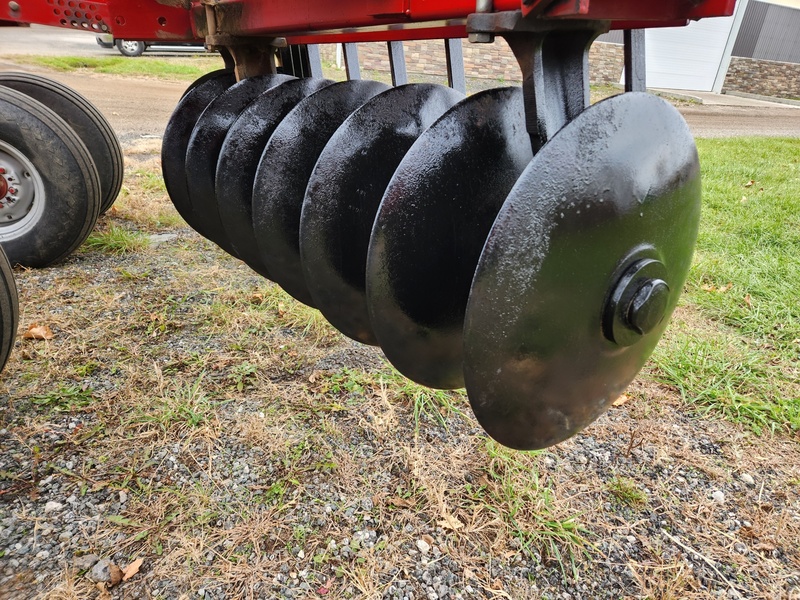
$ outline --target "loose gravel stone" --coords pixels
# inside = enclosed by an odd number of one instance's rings
[[[44,510],[45,514],[54,512],[59,511],[63,509],[64,505],[58,502],[54,501],[48,501],[45,505]]]
[[[111,572],[112,562],[108,559],[102,559],[94,564],[88,577],[93,581],[100,583],[103,582],[110,582],[112,578],[112,570]]]
[[[87,571],[91,569],[100,559],[97,555],[93,554],[84,554],[86,555],[76,556],[73,560],[73,565],[77,570],[82,571]]]

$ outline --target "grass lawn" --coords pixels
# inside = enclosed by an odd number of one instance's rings
[[[686,401],[702,410],[712,410],[757,429],[796,431],[800,428],[800,145],[796,139],[746,138],[698,141],[703,172],[704,191],[701,229],[693,266],[681,304],[665,337],[657,349],[647,376],[677,387]]]

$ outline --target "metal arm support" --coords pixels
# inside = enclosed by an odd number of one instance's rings
[[[645,30],[625,30],[624,35],[625,73],[625,88],[626,92],[639,91],[643,92],[646,91],[645,37]]]

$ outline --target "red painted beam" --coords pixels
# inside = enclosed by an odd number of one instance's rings
[[[475,10],[475,0],[245,0],[218,0],[215,7],[220,33],[247,36],[281,36],[296,41],[373,41],[465,36],[464,19]],[[0,19],[81,29],[93,32],[111,31],[118,38],[149,40],[171,40],[196,39],[202,26],[205,7],[199,0],[26,0],[22,2],[6,3],[0,10]],[[736,0],[662,0],[655,2],[640,0],[534,0],[526,4],[521,0],[494,0],[494,11],[523,9],[540,19],[569,19],[612,20],[620,26],[664,26],[701,18],[731,14]],[[10,6],[18,6],[18,10],[12,12]]]

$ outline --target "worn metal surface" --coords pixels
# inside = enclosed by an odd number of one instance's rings
[[[367,344],[377,344],[370,324],[367,306],[365,273],[368,247],[374,219],[386,188],[398,165],[417,138],[446,111],[462,99],[463,95],[449,88],[431,84],[412,84],[388,90],[374,97],[351,115],[333,135],[320,156],[308,183],[303,204],[300,232],[300,249],[305,278],[315,305],[333,325],[347,336]]]
[[[470,286],[480,253],[494,219],[508,193],[532,157],[530,141],[525,128],[522,91],[518,88],[499,88],[475,94],[455,106],[421,136],[401,162],[383,197],[372,233],[367,262],[367,287],[368,303],[375,334],[386,356],[400,372],[417,382],[436,388],[454,388],[463,386],[462,361],[462,325]]]
[[[252,192],[255,176],[261,156],[269,138],[286,115],[304,98],[332,82],[324,79],[300,79],[285,82],[263,93],[242,111],[228,130],[220,152],[216,167],[215,190],[220,222],[237,256],[262,276],[270,277],[261,259],[253,229],[252,216]]]
[[[470,401],[480,423],[497,441],[517,449],[541,448],[559,442],[591,423],[620,395],[646,361],[667,324],[690,266],[700,211],[700,175],[696,149],[686,124],[674,108],[657,97],[631,92],[596,104],[568,124],[537,154],[510,193],[491,230],[472,284],[464,329],[465,349],[464,374]],[[669,289],[663,320],[632,344],[622,346],[605,338],[602,322],[609,297],[618,289],[620,272],[643,257],[664,265],[663,279]]]
[[[209,103],[197,121],[188,143],[186,158],[186,172],[188,196],[194,214],[200,225],[199,232],[232,255],[237,256],[220,220],[215,191],[215,175],[220,152],[228,130],[243,110],[263,93],[293,78],[286,75],[268,74],[245,79],[233,85]]]
[[[385,84],[363,80],[355,80],[337,83],[326,87],[305,98],[288,114],[276,129],[265,148],[255,177],[252,200],[253,223],[261,258],[272,279],[297,300],[309,305],[314,305],[301,268],[299,233],[301,213],[306,187],[318,157],[332,135],[350,114],[375,95],[388,89]]]
[[[167,191],[177,211],[190,226],[202,234],[201,225],[193,211],[189,196],[186,174],[186,158],[189,141],[196,123],[207,106],[216,98],[237,81],[231,70],[221,70],[204,76],[202,83],[195,82],[185,94],[176,107],[165,129],[162,142],[161,161],[163,177]]]

